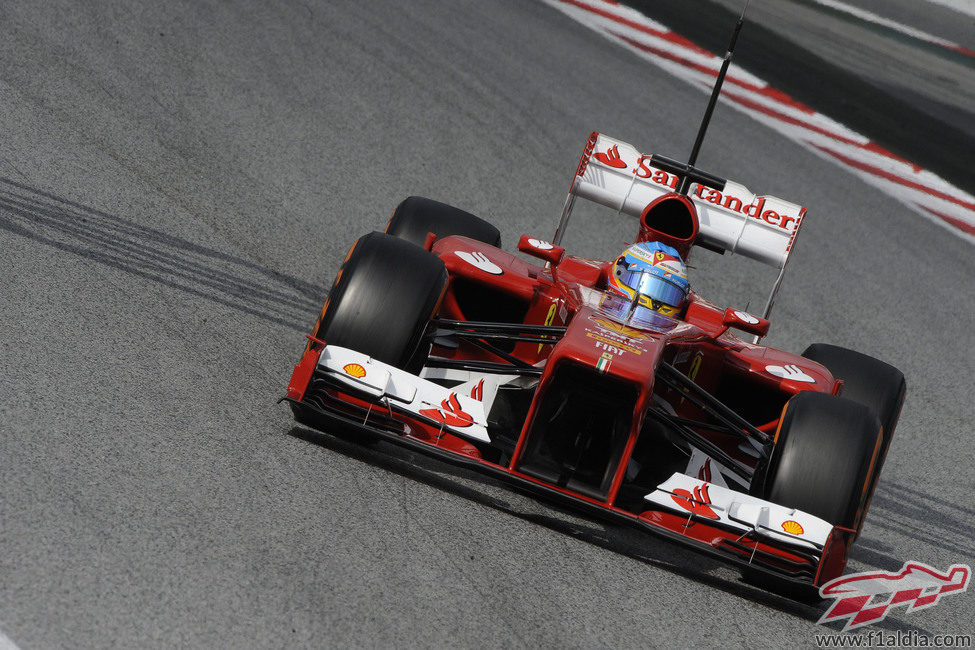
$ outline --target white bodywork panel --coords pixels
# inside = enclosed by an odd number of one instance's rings
[[[805,208],[772,196],[757,196],[741,184],[728,181],[722,192],[693,183],[688,193],[697,210],[700,228],[699,240],[704,243],[763,262],[782,270],[785,266],[805,213]],[[662,195],[675,191],[676,180],[674,175],[650,165],[651,154],[641,154],[634,146],[598,133],[594,147],[585,153],[580,168],[582,174],[573,180],[572,194],[639,218],[646,206]]]
[[[411,413],[455,434],[483,442],[491,442],[487,430],[487,416],[498,391],[498,380],[490,376],[481,377],[452,388],[447,388],[350,349],[327,344],[319,358],[318,368],[329,373],[336,380],[384,402],[394,409]]]
[[[680,473],[674,473],[668,480],[658,486],[656,490],[643,498],[649,502],[679,514],[703,521],[711,521],[744,533],[753,532],[761,537],[819,552],[823,549],[833,529],[831,524],[817,517],[801,511],[776,504]]]
[[[717,461],[698,449],[692,448],[691,455],[684,473],[689,476],[695,476],[700,479],[721,487],[728,488],[727,477],[735,477],[734,473],[727,469]]]

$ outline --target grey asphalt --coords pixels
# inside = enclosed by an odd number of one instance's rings
[[[759,0],[749,5],[748,18],[788,37],[794,44],[829,63],[849,71],[872,86],[959,128],[970,136],[975,135],[975,58],[923,39],[844,11],[827,9],[813,0]],[[843,4],[945,40],[975,52],[975,17],[940,5],[918,0],[847,0]],[[742,3],[735,0],[716,0],[729,9],[739,9]]]
[[[786,601],[745,585],[732,569],[634,531],[579,519],[467,473],[386,446],[363,447],[294,426],[279,398],[342,256],[358,234],[381,228],[399,200],[413,193],[448,201],[497,223],[509,250],[522,232],[550,236],[588,132],[598,129],[651,152],[686,156],[707,97],[540,3],[521,0],[373,2],[128,3],[13,2],[0,5],[0,543],[0,634],[21,648],[189,647],[809,647],[822,610]],[[975,257],[972,246],[841,170],[733,111],[718,108],[699,164],[759,191],[804,203],[810,210],[777,304],[768,343],[795,351],[819,340],[859,349],[901,367],[909,379],[909,397],[851,569],[897,569],[908,559],[943,568],[975,557],[971,380],[975,366]],[[761,299],[774,274],[750,261],[695,253],[692,283],[701,294],[738,306]],[[895,613],[876,629],[929,634],[973,632],[973,598],[965,593],[917,614]],[[635,233],[634,223],[595,211],[582,213],[566,241],[585,254],[609,256]]]

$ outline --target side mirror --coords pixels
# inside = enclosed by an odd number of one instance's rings
[[[519,251],[548,262],[553,266],[557,266],[561,261],[566,250],[562,247],[554,245],[546,241],[531,237],[525,233],[520,239],[517,247]]]
[[[770,321],[766,319],[755,316],[741,310],[731,308],[727,308],[723,318],[723,325],[753,334],[759,337],[763,337],[767,334],[770,327]]]

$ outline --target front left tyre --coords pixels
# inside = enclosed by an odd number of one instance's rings
[[[856,534],[862,526],[868,506],[882,440],[880,423],[874,413],[865,406],[848,399],[811,391],[804,391],[792,397],[785,407],[769,459],[763,473],[763,481],[753,488],[757,496],[786,507],[798,509]],[[802,585],[747,568],[742,572],[745,580],[768,590],[811,603],[819,600],[817,584]]]
[[[862,525],[882,443],[880,422],[870,409],[851,400],[817,392],[804,391],[791,398],[784,411],[765,473],[763,496],[767,500],[812,514],[834,525],[857,531]]]
[[[883,437],[878,461],[869,491],[872,495],[886,456],[888,452],[906,395],[906,381],[902,372],[893,366],[870,356],[851,350],[828,344],[818,343],[809,346],[801,355],[826,367],[835,378],[843,381],[841,396],[868,407],[878,418],[883,428]]]

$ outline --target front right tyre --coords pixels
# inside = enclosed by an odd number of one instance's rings
[[[402,239],[384,233],[374,232],[362,237],[354,244],[336,277],[315,327],[313,336],[330,344],[352,349],[399,368],[415,372],[421,367],[430,347],[422,341],[429,320],[435,315],[447,286],[448,276],[443,262],[439,257]]]

